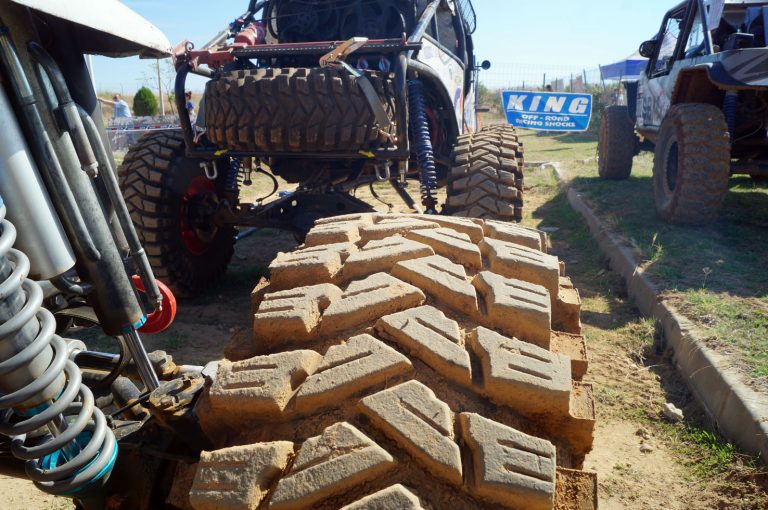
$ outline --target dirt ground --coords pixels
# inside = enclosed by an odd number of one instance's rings
[[[666,509],[670,510],[727,509],[768,509],[768,477],[765,471],[754,467],[754,460],[737,452],[709,432],[700,410],[669,362],[669,356],[654,343],[654,324],[640,318],[632,304],[627,302],[621,280],[608,270],[605,262],[580,221],[560,195],[551,172],[541,169],[527,172],[526,224],[548,230],[552,240],[552,252],[566,262],[567,271],[581,292],[583,302],[582,315],[590,356],[588,380],[594,383],[598,409],[594,448],[585,461],[585,468],[598,471],[600,509]],[[225,281],[209,294],[180,304],[176,322],[169,333],[144,339],[149,349],[166,349],[179,362],[200,364],[220,357],[227,340],[239,328],[249,328],[249,293],[261,276],[267,275],[267,266],[277,252],[291,249],[297,245],[290,234],[273,231],[261,231],[238,244],[232,266]],[[42,495],[28,482],[0,477],[0,508],[56,509],[73,508],[68,501]],[[671,424],[661,416],[664,402],[672,402],[685,411],[685,423]],[[382,188],[380,194],[385,201],[398,203],[393,194]],[[538,138],[528,136],[526,143],[533,146]],[[367,190],[360,193],[361,198],[371,197]],[[378,209],[388,210],[379,202]]]

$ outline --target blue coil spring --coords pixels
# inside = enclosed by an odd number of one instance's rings
[[[26,473],[40,489],[51,494],[71,496],[81,494],[88,488],[105,481],[114,467],[118,449],[114,435],[100,409],[96,407],[93,394],[82,382],[81,370],[70,360],[66,342],[55,334],[55,317],[42,306],[43,292],[36,283],[26,278],[30,269],[29,259],[21,252],[12,248],[16,238],[16,229],[5,219],[6,209],[0,198],[0,261],[9,261],[13,269],[11,275],[0,283],[0,298],[6,303],[25,303],[11,318],[0,324],[0,343],[3,347],[0,359],[0,381],[8,392],[0,396],[0,433],[11,437],[11,451],[15,457],[26,461]],[[40,437],[39,430],[44,427],[57,432]],[[34,337],[29,341],[20,341],[31,329]],[[47,399],[41,396],[51,391],[58,392]],[[27,402],[43,402],[30,409]],[[35,365],[42,360],[50,360],[46,366]],[[36,373],[32,382],[23,382]],[[27,442],[28,435],[38,436]],[[29,374],[20,380],[19,373]]]
[[[408,98],[411,129],[413,136],[414,146],[420,171],[421,193],[422,203],[430,214],[436,212],[437,200],[434,193],[438,186],[435,160],[430,131],[429,119],[426,110],[426,101],[422,81],[413,79],[408,81]]]
[[[232,192],[236,192],[239,187],[239,177],[241,165],[241,158],[230,158],[230,166],[225,183],[226,191]]]
[[[735,133],[738,99],[739,99],[738,92],[733,91],[726,92],[723,106],[723,110],[726,120],[731,138],[733,140]]]

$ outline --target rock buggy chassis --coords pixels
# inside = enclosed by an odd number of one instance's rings
[[[190,295],[208,288],[223,275],[232,253],[232,240],[238,227],[290,229],[300,241],[319,218],[373,211],[373,207],[354,196],[358,188],[368,186],[376,198],[375,183],[389,183],[410,210],[432,214],[458,215],[520,222],[523,208],[523,148],[512,128],[494,125],[477,131],[476,88],[479,70],[491,66],[486,62],[477,67],[473,52],[474,11],[469,0],[275,0],[251,2],[247,11],[200,50],[187,40],[175,47],[176,99],[181,119],[181,132],[161,132],[145,137],[128,152],[120,172],[124,196],[153,261],[153,267],[179,295]],[[184,100],[186,81],[191,72],[209,78],[196,120],[190,119]],[[254,174],[268,175],[274,185],[271,193],[254,201],[241,201],[241,188],[250,184]],[[278,190],[278,176],[297,188],[270,199]],[[320,15],[335,17],[329,28],[318,29]],[[447,200],[440,205],[436,190],[447,185]],[[418,181],[418,198],[408,187]],[[321,35],[334,39],[317,42]]]
[[[255,43],[254,26],[259,24],[254,15],[267,6],[268,2],[251,2],[248,11],[232,23],[228,28],[198,51],[186,40],[175,49],[177,76],[175,90],[187,157],[211,163],[221,160],[222,156],[266,163],[273,160],[357,161],[357,168],[335,182],[323,181],[302,185],[298,192],[263,205],[234,208],[217,215],[213,222],[219,225],[289,228],[302,235],[311,224],[306,220],[294,221],[294,213],[301,216],[306,209],[314,211],[313,218],[371,210],[369,206],[351,197],[340,198],[339,194],[380,181],[390,181],[409,207],[415,207],[415,202],[406,191],[406,178],[415,178],[421,181],[423,206],[428,210],[435,211],[437,204],[432,194],[438,179],[445,180],[447,168],[446,160],[439,175],[422,168],[412,145],[413,135],[409,129],[409,77],[420,76],[431,82],[443,108],[452,109],[456,107],[455,92],[447,87],[439,69],[435,69],[415,58],[424,46],[425,35],[434,21],[435,15],[444,0],[429,1],[409,34],[396,39],[355,38],[347,41],[281,43]],[[355,76],[369,106],[375,113],[378,127],[390,122],[396,130],[386,134],[386,142],[370,149],[327,150],[319,151],[244,150],[213,144],[202,130],[193,125],[184,104],[184,94],[187,75],[192,72],[212,79],[224,70],[252,67],[254,61],[261,65],[271,66],[286,59],[298,57],[324,67],[337,67]],[[383,116],[387,106],[371,87],[365,73],[344,62],[347,57],[361,59],[372,55],[386,59],[392,72],[393,116],[391,120]],[[477,71],[471,53],[470,29],[475,25],[474,12],[469,1],[461,1],[459,11],[454,14],[455,28],[459,31],[457,54],[451,61],[461,66],[468,77],[462,81],[462,86],[476,83]],[[465,127],[455,120],[440,127],[447,131],[448,144],[452,144]],[[463,103],[459,107],[461,111],[448,116],[469,116],[468,125],[475,125],[474,100],[465,113]],[[361,166],[374,167],[375,172],[361,172]],[[229,37],[234,37],[233,44],[223,44]],[[233,204],[235,197],[229,197],[225,204]]]

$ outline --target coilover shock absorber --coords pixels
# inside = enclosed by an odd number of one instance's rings
[[[225,184],[225,188],[227,192],[232,193],[237,193],[239,185],[238,181],[242,162],[241,158],[231,158],[227,176]]]
[[[95,487],[105,482],[112,470],[117,454],[117,442],[102,412],[95,406],[93,394],[82,382],[81,370],[70,360],[66,342],[55,334],[55,319],[49,311],[42,307],[43,292],[37,284],[27,278],[30,267],[29,259],[21,252],[12,248],[16,238],[16,229],[6,218],[6,208],[0,197],[0,396],[0,433],[11,437],[11,450],[14,456],[26,461],[26,473],[42,491],[58,495],[81,495],[90,487]]]
[[[408,97],[410,121],[414,144],[420,171],[421,193],[422,204],[425,206],[427,214],[436,214],[437,199],[433,194],[437,188],[437,174],[429,124],[429,120],[426,110],[426,101],[422,82],[418,79],[408,80]]]

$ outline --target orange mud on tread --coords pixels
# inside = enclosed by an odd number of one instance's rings
[[[253,336],[239,335],[226,349],[231,359],[221,362],[217,376],[207,387],[196,408],[206,434],[214,440],[216,450],[202,456],[190,491],[192,507],[203,510],[216,501],[220,508],[336,509],[341,508],[560,509],[595,508],[596,478],[580,469],[592,442],[594,407],[591,385],[580,382],[586,368],[586,349],[574,303],[559,303],[570,282],[560,278],[561,263],[537,250],[546,245],[540,232],[514,225],[453,218],[428,221],[404,215],[368,214],[321,220],[298,251],[279,255],[270,268],[275,278],[258,286],[252,297],[254,311]],[[493,243],[499,253],[509,250],[528,261],[525,270],[486,257]],[[552,332],[550,323],[563,323],[572,333]],[[292,445],[287,458],[274,453]],[[558,310],[567,310],[569,317],[557,317]]]

